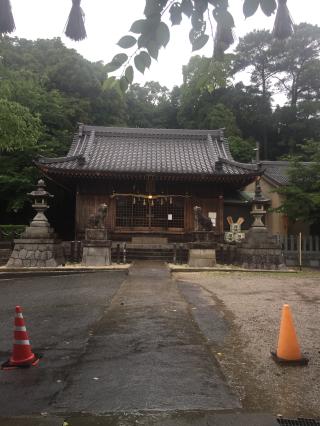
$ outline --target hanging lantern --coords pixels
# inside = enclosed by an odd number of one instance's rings
[[[144,197],[143,202],[143,206],[147,205],[146,204],[146,201]]]
[[[172,204],[172,197],[170,197],[169,202],[171,206]]]
[[[133,197],[133,204],[136,204],[136,199],[137,198]]]
[[[152,198],[151,202],[151,206],[154,206],[154,200]]]

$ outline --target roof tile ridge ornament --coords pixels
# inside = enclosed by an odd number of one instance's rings
[[[220,144],[219,147],[221,151],[222,149],[224,156],[224,158],[231,161],[234,161],[233,157],[230,150],[228,140],[225,136],[224,133],[226,129],[224,128],[220,128],[219,131],[220,132],[219,139]]]
[[[209,155],[209,159],[212,159],[211,168],[212,166],[212,171],[215,172],[217,167],[216,166],[216,154],[214,148],[214,143],[210,134],[208,132],[207,138],[209,154],[212,154],[210,155]]]
[[[265,169],[262,168],[262,166],[258,169],[256,163],[252,164],[248,163],[244,163],[238,162],[234,160],[230,160],[222,157],[219,157],[218,161],[219,161],[222,163],[228,164],[234,166],[235,166],[251,171],[255,172],[258,170],[262,174],[264,173]]]
[[[86,155],[85,156],[86,148],[86,143],[87,135],[85,127],[86,126],[82,123],[77,123],[79,124],[78,137],[78,141],[75,150],[76,152],[78,148],[82,138],[83,138],[83,140],[82,145],[80,149],[80,153],[77,156],[77,161],[79,166],[83,166],[86,162],[88,159]]]
[[[223,162],[220,156],[217,161],[215,163],[215,168],[216,172],[221,173],[223,172]]]
[[[218,129],[219,133],[217,137],[217,146],[219,154],[219,157],[223,158],[227,158],[227,155],[224,144],[225,139],[224,134],[225,129],[224,127],[220,127],[222,128]]]
[[[84,155],[85,161],[88,161],[91,156],[92,156],[93,146],[95,139],[95,130],[91,130],[88,142],[86,147],[84,147]]]

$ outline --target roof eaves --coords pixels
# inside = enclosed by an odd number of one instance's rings
[[[69,156],[52,158],[41,156],[36,160],[35,159],[35,164],[39,165],[44,164],[48,164],[62,163],[69,162],[77,160],[81,160],[83,159],[83,155],[79,154],[77,155]]]

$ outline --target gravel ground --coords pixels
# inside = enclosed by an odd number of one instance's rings
[[[204,272],[202,273],[176,273],[174,278],[185,283],[191,283],[214,301],[220,312],[230,325],[229,334],[219,346],[211,344],[211,349],[219,360],[224,373],[239,395],[245,410],[266,412],[291,417],[320,417],[320,272],[294,274],[218,272]],[[298,336],[303,354],[310,359],[309,365],[304,367],[279,366],[270,358],[270,350],[276,350],[281,312],[283,303],[288,303],[291,307]]]

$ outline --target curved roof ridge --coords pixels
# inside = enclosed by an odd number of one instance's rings
[[[207,136],[208,133],[212,135],[217,136],[223,137],[223,129],[178,129],[156,128],[144,128],[120,127],[95,126],[89,125],[83,125],[82,129],[84,133],[85,132],[90,132],[93,130],[99,133],[107,133],[142,134],[151,135],[155,134],[159,135],[162,134],[166,135],[170,134],[175,135],[200,135]]]
[[[249,164],[251,163],[243,163],[233,160],[227,159],[223,157],[219,157],[219,161],[232,165],[244,168],[244,169],[249,170],[258,171],[257,164],[255,163]]]
[[[39,156],[36,161],[36,163],[43,164],[59,163],[70,162],[76,160],[82,159],[84,155],[80,154],[78,155],[68,156],[58,157],[52,158],[44,156]]]

